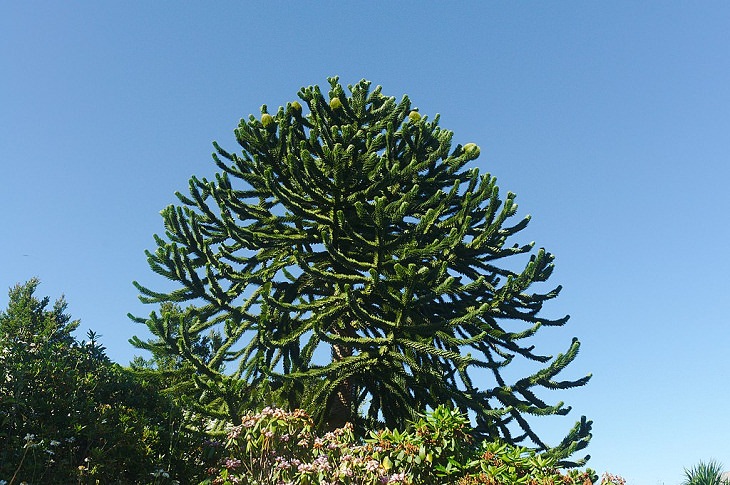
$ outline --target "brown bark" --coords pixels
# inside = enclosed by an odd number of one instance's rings
[[[355,390],[350,379],[345,379],[338,385],[335,393],[331,395],[328,401],[328,409],[326,423],[327,428],[331,430],[342,427],[348,422],[353,423],[354,419]],[[353,355],[353,348],[340,344],[336,344],[332,346],[332,358],[333,362],[340,361]],[[350,325],[346,325],[345,328],[340,330],[344,335],[350,336],[354,336],[354,330]]]

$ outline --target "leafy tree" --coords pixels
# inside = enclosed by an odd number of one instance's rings
[[[154,378],[144,378],[110,361],[94,332],[89,332],[87,341],[77,342],[72,333],[80,324],[65,313],[66,304],[62,297],[49,309],[50,298],[36,298],[35,293],[39,282],[36,278],[10,289],[8,308],[0,313],[0,478],[13,483],[149,483],[153,473],[177,476],[187,483],[185,477],[202,477],[206,467],[203,433],[189,432],[186,418],[175,402],[160,392],[161,386]]]
[[[533,252],[533,244],[511,244],[508,240],[527,226],[530,217],[509,224],[517,209],[514,193],[501,199],[495,178],[466,165],[481,153],[474,143],[452,145],[453,134],[417,111],[406,96],[399,103],[364,80],[346,90],[333,77],[326,97],[317,85],[301,89],[298,100],[270,113],[264,104],[260,116],[242,120],[235,132],[242,153],[230,153],[215,143],[213,158],[220,171],[213,180],[192,176],[188,195],[176,194],[181,203],[162,210],[166,236],[155,236],[157,250],[146,253],[152,270],[177,284],[170,292],[155,291],[135,282],[144,303],[188,305],[176,319],[154,312],[147,318],[131,318],[148,326],[156,340],[131,342],[139,347],[154,345],[194,366],[198,387],[210,396],[209,415],[238,421],[243,410],[269,403],[306,408],[318,422],[331,429],[350,421],[361,427],[400,426],[424,409],[444,404],[474,415],[479,437],[498,437],[515,444],[528,440],[541,449],[550,448],[531,428],[525,415],[564,415],[570,410],[561,403],[548,404],[535,394],[538,389],[565,389],[584,385],[590,377],[559,381],[555,378],[577,355],[580,343],[574,338],[566,353],[553,357],[538,354],[527,341],[543,326],[563,326],[568,318],[549,319],[538,316],[543,304],[559,295],[560,287],[542,293],[531,290],[534,283],[546,282],[553,269],[553,256],[542,248]],[[552,452],[562,459],[587,445],[591,424],[583,418]],[[535,373],[508,383],[502,372],[516,357],[543,364]],[[221,339],[211,358],[203,360],[193,346],[210,329],[219,330]],[[493,386],[482,390],[472,380],[475,370],[481,380],[491,373]]]
[[[37,278],[33,278],[23,285],[17,285],[10,289],[8,309],[0,313],[0,335],[11,336],[17,340],[56,342],[67,344],[74,342],[72,332],[77,329],[80,323],[78,320],[73,321],[65,312],[67,304],[63,296],[54,303],[53,308],[49,309],[50,297],[37,299],[34,294],[40,282]]]

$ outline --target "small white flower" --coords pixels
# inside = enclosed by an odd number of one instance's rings
[[[169,473],[160,468],[159,468],[149,474],[155,477],[159,477],[161,476],[164,478],[169,478]]]

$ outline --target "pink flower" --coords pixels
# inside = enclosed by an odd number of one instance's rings
[[[316,458],[312,464],[313,465],[315,466],[318,471],[326,472],[331,470],[331,467],[328,461],[328,457],[323,455],[320,455],[320,456]]]
[[[370,460],[366,463],[365,467],[366,471],[371,472],[375,472],[379,470],[380,468],[380,463],[376,460]]]
[[[388,479],[387,483],[404,483],[405,481],[405,473],[396,473],[398,474],[393,474],[388,477]]]

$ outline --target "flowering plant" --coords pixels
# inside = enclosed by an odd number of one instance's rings
[[[267,484],[303,484],[349,484],[356,485],[394,483],[406,483],[404,474],[390,473],[380,462],[369,455],[369,447],[355,442],[352,425],[345,426],[319,436],[314,430],[314,425],[310,416],[300,409],[290,412],[268,407],[257,413],[250,413],[243,418],[241,425],[232,428],[228,434],[227,449],[231,456],[223,461],[220,470],[211,470],[214,477],[207,481],[215,485],[252,484],[260,485]]]
[[[403,430],[382,430],[372,433],[364,440],[356,439],[351,424],[323,434],[318,434],[309,415],[300,409],[292,412],[268,407],[259,412],[245,415],[241,424],[230,429],[226,447],[228,456],[219,467],[210,469],[211,476],[205,483],[215,485],[336,485],[416,484],[501,485],[591,485],[598,480],[593,470],[560,472],[553,457],[498,442],[474,443],[467,418],[458,412],[440,407],[412,422]]]

